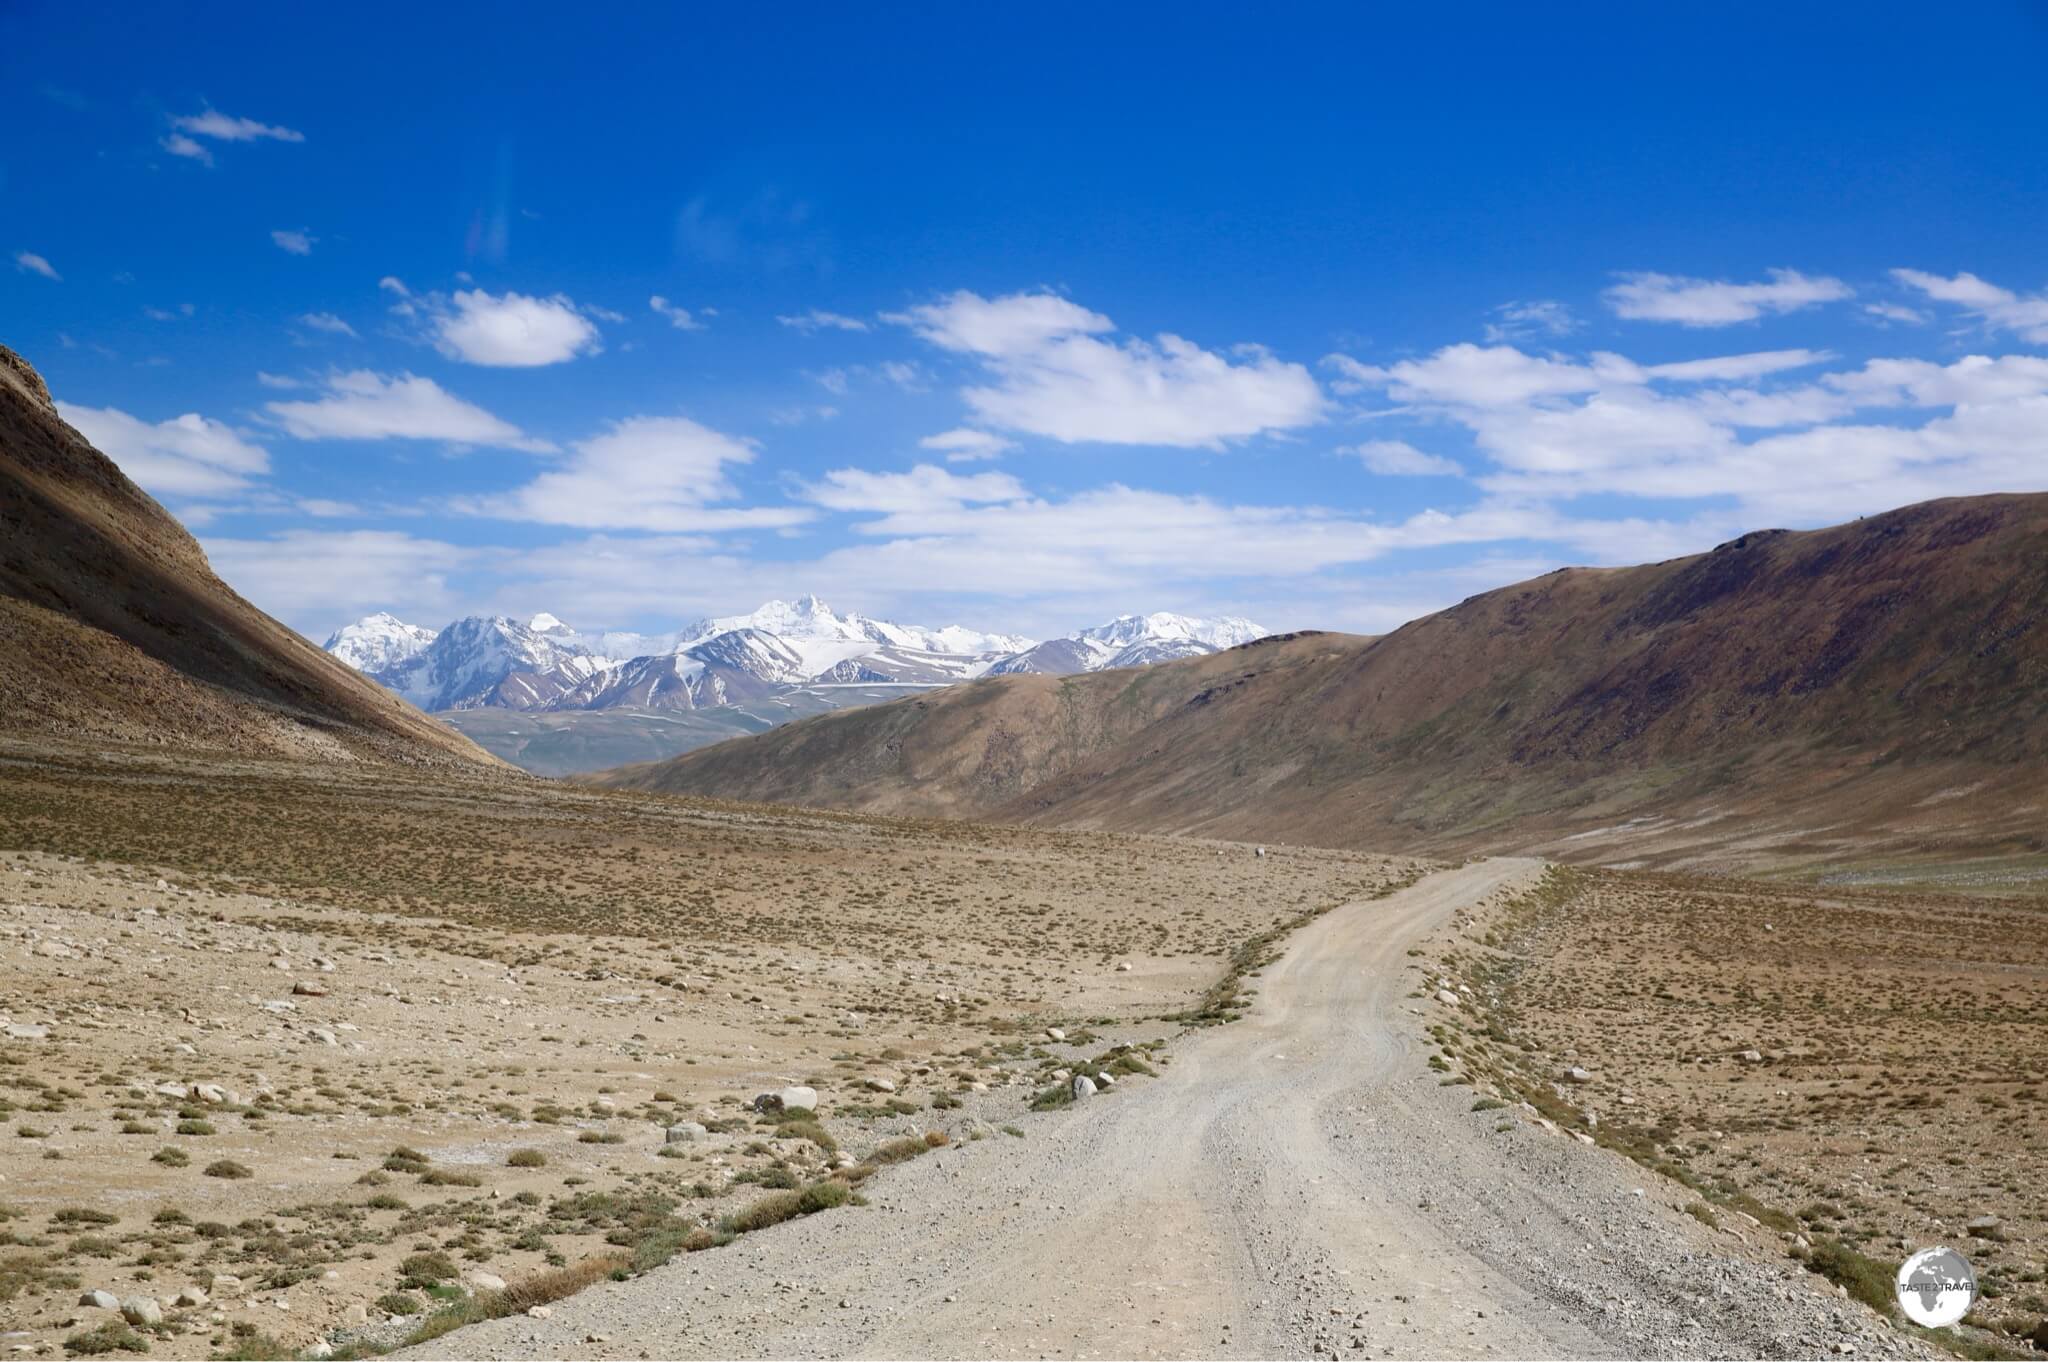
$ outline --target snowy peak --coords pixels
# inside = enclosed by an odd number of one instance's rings
[[[380,612],[336,631],[325,647],[340,659],[428,711],[481,707],[546,710],[631,706],[677,708],[732,704],[800,687],[938,686],[987,674],[1030,672],[1065,674],[1137,666],[1210,652],[1263,636],[1260,626],[1236,618],[1206,619],[1167,613],[1128,615],[1050,642],[954,625],[930,629],[836,611],[813,593],[791,601],[771,600],[748,614],[709,618],[669,636],[628,633],[584,634],[546,611],[518,620],[502,616],[468,616],[435,633]]]
[[[1103,625],[1081,631],[1076,637],[1121,648],[1143,642],[1192,642],[1206,645],[1209,650],[1221,650],[1264,637],[1267,631],[1249,620],[1233,617],[1206,619],[1164,612],[1121,616]]]
[[[380,612],[363,618],[336,631],[321,646],[354,670],[372,674],[396,667],[422,652],[436,639],[433,631],[408,624],[387,613]]]

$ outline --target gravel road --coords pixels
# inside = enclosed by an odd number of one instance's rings
[[[875,1205],[798,1220],[555,1304],[551,1319],[516,1317],[464,1329],[420,1351],[456,1357],[1226,1357],[1294,1355],[1463,1357],[1924,1355],[1922,1348],[1786,1261],[1769,1233],[1713,1231],[1679,1211],[1684,1191],[1611,1154],[1472,1107],[1470,1088],[1442,1086],[1429,1070],[1406,949],[1460,907],[1540,874],[1538,862],[1495,859],[1437,873],[1386,899],[1350,904],[1307,925],[1262,977],[1251,1016],[1180,1040],[1168,1070],[1032,1123],[1029,1138],[967,1141],[887,1172],[866,1187]]]

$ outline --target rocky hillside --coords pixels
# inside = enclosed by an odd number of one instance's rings
[[[1303,634],[1129,673],[997,677],[891,705],[828,715],[602,778],[623,786],[825,806],[1396,849],[1527,849],[1612,861],[1753,867],[2048,851],[2048,495],[1934,501],[1822,531],[1757,531],[1698,556],[1624,569],[1569,569],[1473,598],[1378,639]]]
[[[242,600],[212,573],[197,542],[167,513],[59,417],[40,376],[13,351],[0,346],[0,660],[0,736],[275,755],[470,764],[495,762],[466,739],[423,716]]]

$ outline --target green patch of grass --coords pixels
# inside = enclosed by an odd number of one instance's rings
[[[424,1289],[458,1277],[458,1269],[452,1260],[444,1253],[436,1251],[409,1255],[399,1265],[399,1286],[408,1289]]]
[[[374,1303],[376,1308],[390,1315],[409,1316],[420,1313],[425,1307],[420,1298],[406,1292],[391,1292],[381,1297]]]
[[[1835,1239],[1823,1238],[1815,1240],[1804,1261],[1808,1269],[1844,1287],[1852,1297],[1888,1318],[1893,1315],[1895,1302],[1895,1273],[1891,1267]]]
[[[151,1156],[151,1161],[167,1167],[180,1168],[188,1166],[191,1161],[190,1156],[183,1150],[174,1146],[165,1146]]]

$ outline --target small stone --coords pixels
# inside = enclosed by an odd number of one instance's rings
[[[10,1023],[4,1028],[6,1036],[11,1039],[22,1040],[42,1040],[48,1038],[49,1030],[48,1026],[20,1023]]]
[[[707,1127],[695,1121],[684,1121],[668,1127],[664,1132],[664,1142],[670,1144],[692,1142],[702,1138],[707,1132]]]
[[[799,1085],[786,1087],[779,1092],[778,1096],[784,1110],[816,1111],[819,1096],[813,1087]]]
[[[1987,1238],[1995,1236],[2002,1223],[1997,1215],[1985,1214],[1973,1218],[1966,1222],[1965,1228],[1967,1233],[1973,1237]]]
[[[1564,1081],[1575,1084],[1583,1084],[1593,1082],[1593,1074],[1588,1070],[1579,1066],[1571,1066],[1564,1070],[1562,1076]]]
[[[865,1086],[872,1091],[884,1093],[893,1093],[897,1091],[896,1084],[887,1078],[871,1077],[865,1080]]]
[[[1738,1053],[1737,1057],[1741,1062],[1749,1064],[1758,1064],[1763,1062],[1764,1057],[1760,1051],[1753,1049],[1748,1049]]]
[[[528,1308],[525,1312],[529,1318],[539,1319],[547,1319],[552,1317],[552,1308],[547,1305],[535,1305]]]
[[[126,1298],[120,1302],[119,1308],[123,1318],[129,1324],[139,1326],[160,1324],[163,1319],[163,1312],[159,1303],[153,1298],[138,1295]]]
[[[316,980],[300,980],[294,984],[292,992],[297,996],[314,997],[323,997],[328,995],[329,991],[326,985]]]
[[[1436,990],[1435,996],[1436,1000],[1447,1005],[1458,1006],[1462,1001],[1457,993],[1447,988]]]
[[[475,1290],[491,1292],[504,1291],[506,1284],[505,1279],[483,1270],[471,1270],[467,1275],[467,1280]]]
[[[116,1310],[120,1308],[120,1299],[113,1293],[100,1288],[86,1292],[78,1298],[77,1304],[107,1310]]]
[[[203,1306],[209,1303],[208,1292],[196,1285],[188,1285],[180,1290],[173,1299],[174,1305],[186,1308],[194,1308]]]
[[[1087,1075],[1075,1075],[1072,1080],[1071,1089],[1074,1100],[1079,1101],[1095,1095],[1097,1091],[1096,1085]]]
[[[1056,1042],[1065,1042],[1066,1034],[1062,1028],[1047,1028],[1044,1034],[1046,1039]]]

